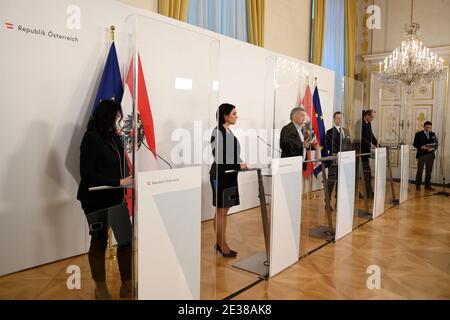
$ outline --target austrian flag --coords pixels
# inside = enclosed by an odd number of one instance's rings
[[[149,101],[146,85],[141,62],[140,56],[138,53],[138,62],[137,97],[137,112],[139,112],[141,119],[145,137],[147,144],[155,159],[156,159],[156,144],[153,121],[153,118]],[[126,80],[126,87],[128,91],[129,96],[132,97],[134,93],[133,72],[133,61],[131,61]],[[128,105],[129,112],[132,112]],[[123,112],[126,114],[128,112]]]

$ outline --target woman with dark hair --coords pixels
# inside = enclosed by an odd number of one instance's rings
[[[116,123],[122,119],[122,112],[120,104],[111,100],[104,100],[99,103],[90,119],[80,147],[80,174],[81,178],[77,198],[81,203],[82,208],[86,215],[95,213],[99,220],[97,225],[100,227],[94,229],[90,227],[91,242],[88,256],[92,277],[96,284],[95,295],[97,299],[112,299],[106,285],[105,264],[105,254],[108,238],[107,208],[122,204],[125,200],[125,188],[89,192],[89,188],[99,186],[129,186],[133,181],[128,172],[128,168],[125,164],[123,145],[117,131]],[[122,283],[120,290],[120,297],[128,297],[131,293],[131,243],[118,245],[117,255]]]
[[[218,125],[213,131],[211,142],[214,159],[210,172],[210,178],[213,194],[213,204],[216,208],[215,224],[216,230],[216,250],[221,253],[224,257],[237,257],[237,252],[230,249],[226,240],[226,231],[227,215],[230,208],[240,204],[237,178],[238,171],[248,169],[247,165],[240,160],[240,143],[228,127],[235,124],[237,119],[236,107],[226,103],[219,106],[217,113],[217,117]]]

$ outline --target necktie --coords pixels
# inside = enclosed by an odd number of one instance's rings
[[[428,141],[429,139],[429,132],[426,131],[425,133],[427,138]]]

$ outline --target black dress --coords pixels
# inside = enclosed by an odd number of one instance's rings
[[[211,143],[214,160],[210,170],[210,180],[213,193],[213,206],[220,208],[229,208],[240,204],[238,185],[238,172],[228,173],[225,172],[231,170],[239,171],[242,161],[240,158],[240,143],[230,130],[226,130],[222,125],[220,125],[214,129],[211,138]]]

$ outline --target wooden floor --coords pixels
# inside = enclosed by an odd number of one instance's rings
[[[338,242],[330,244],[304,259],[268,281],[260,283],[235,298],[238,299],[450,299],[450,198],[432,196],[417,198],[391,209],[379,218],[366,224]],[[381,290],[368,290],[366,283],[368,276],[366,268],[371,265],[378,265],[381,271]]]
[[[311,236],[310,231],[318,226],[327,224],[323,196],[302,200],[302,222],[300,251],[302,255],[322,247],[270,280],[261,282],[234,297],[234,299],[450,299],[450,199],[436,196],[426,196],[431,194],[424,191],[416,193],[412,185],[408,202],[391,209],[373,222],[357,213],[366,206],[361,198],[355,201],[354,233],[335,243],[329,243],[325,240]],[[259,207],[229,216],[228,237],[231,247],[239,252],[239,259],[223,258],[214,251],[214,237],[213,221],[202,223],[202,260],[201,299],[223,299],[258,280],[256,275],[243,271],[232,266],[237,260],[264,250],[264,246]],[[86,254],[54,263],[9,275],[0,278],[0,299],[94,299],[94,283],[91,278]],[[116,299],[121,284],[116,261],[107,259],[108,286]],[[67,275],[66,270],[69,265],[79,265],[82,273],[82,288],[78,290],[68,290],[66,285]],[[381,290],[369,290],[366,285],[368,275],[366,270],[371,264],[381,267]],[[386,207],[390,207],[390,190],[387,190]],[[372,205],[369,201],[369,212]]]

